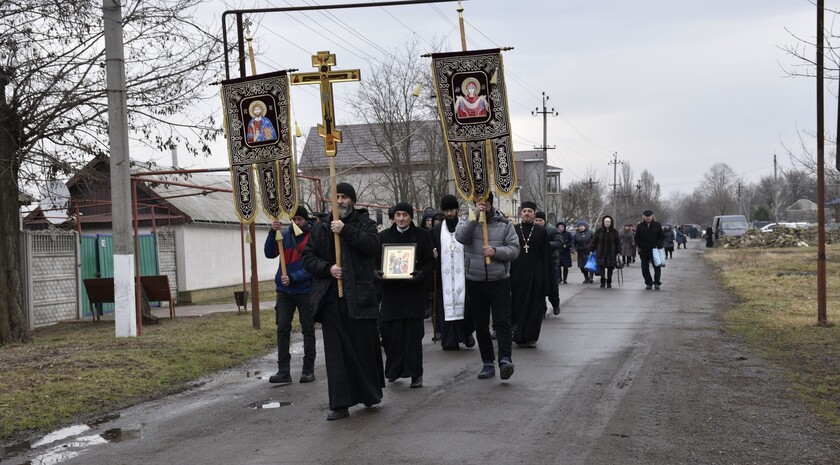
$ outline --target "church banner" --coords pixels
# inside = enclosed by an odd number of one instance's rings
[[[289,78],[286,70],[272,73],[222,81],[222,97],[235,208],[243,224],[253,222],[257,212],[256,190],[259,185],[262,208],[269,217],[277,218],[284,213],[292,217],[297,207],[296,172],[292,148],[292,137],[289,98]]]
[[[468,201],[487,198],[493,185],[500,195],[512,195],[516,186],[516,176],[510,132],[510,127],[502,57],[499,49],[476,51],[432,54],[432,69],[439,110],[457,190],[460,196]]]

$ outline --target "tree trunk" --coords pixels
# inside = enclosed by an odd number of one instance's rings
[[[20,265],[20,237],[19,226],[20,222],[17,177],[19,169],[18,148],[19,122],[3,98],[0,102],[0,346],[18,342],[27,342],[31,340],[23,310]]]

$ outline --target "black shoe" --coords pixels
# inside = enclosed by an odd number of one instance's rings
[[[315,377],[314,373],[310,372],[303,372],[301,376],[299,382],[302,383],[310,383],[315,381]]]
[[[478,375],[478,379],[487,379],[495,377],[495,369],[492,363],[488,364],[484,364],[484,365],[481,371]]]
[[[459,348],[456,344],[455,346],[442,346],[442,350],[447,351],[452,351],[459,350]]]
[[[660,285],[656,284],[655,286],[654,284],[654,289],[657,290],[661,289],[660,288]]]
[[[650,290],[652,289],[652,285],[646,285],[645,288],[646,290]]]
[[[611,283],[607,283],[606,287],[608,288],[612,288]]]
[[[387,381],[390,383],[392,383],[396,381],[398,379],[395,377],[393,378],[387,378]]]
[[[553,307],[553,313],[554,315],[558,315],[561,313],[561,309],[560,309],[559,305],[557,305]]]
[[[466,339],[466,342],[464,343],[467,348],[471,348],[475,346],[476,342],[475,337],[471,334],[469,334]]]
[[[423,380],[422,376],[418,376],[416,377],[412,377],[411,380],[410,388],[419,388],[423,387]]]
[[[588,284],[590,282],[588,278],[585,278],[583,282],[583,284]]]
[[[500,362],[499,366],[500,368],[500,377],[502,380],[506,380],[510,378],[514,371],[514,366],[509,359],[503,358]]]
[[[600,288],[604,288],[606,287],[606,283],[605,282],[601,282],[600,284]]]
[[[269,382],[274,384],[285,385],[292,384],[292,379],[289,373],[281,371],[278,371],[277,373],[269,377]]]
[[[345,418],[349,416],[349,410],[345,407],[346,408],[331,409],[327,417],[327,420],[332,421],[341,419]]]

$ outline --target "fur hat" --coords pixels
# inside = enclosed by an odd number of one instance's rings
[[[529,208],[536,211],[537,207],[536,203],[532,201],[525,201],[521,203],[521,205],[520,210],[525,208]]]
[[[440,206],[441,210],[459,209],[459,204],[457,199],[454,195],[450,194],[445,194],[441,199]]]

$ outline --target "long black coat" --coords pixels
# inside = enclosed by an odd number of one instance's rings
[[[342,219],[344,226],[340,234],[344,297],[347,303],[348,313],[351,318],[364,319],[377,319],[379,315],[374,277],[376,267],[375,262],[380,253],[380,244],[375,222],[370,219],[366,209],[353,209],[347,218]],[[303,267],[316,279],[310,299],[316,314],[316,321],[324,297],[336,280],[330,275],[330,269],[335,263],[335,251],[333,234],[330,229],[330,223],[328,219],[312,226],[310,239],[302,255]]]
[[[590,250],[596,252],[596,261],[599,266],[607,268],[614,268],[616,263],[616,256],[621,250],[620,236],[618,232],[615,228],[608,228],[601,227],[595,231]]]
[[[404,233],[399,233],[395,222],[390,228],[381,232],[379,236],[381,244],[416,244],[414,267],[414,271],[422,271],[423,279],[419,281],[401,280],[383,280],[381,284],[381,305],[382,321],[389,321],[403,319],[423,319],[425,315],[426,299],[426,289],[433,278],[435,264],[430,233],[427,229],[417,227],[412,223]]]

